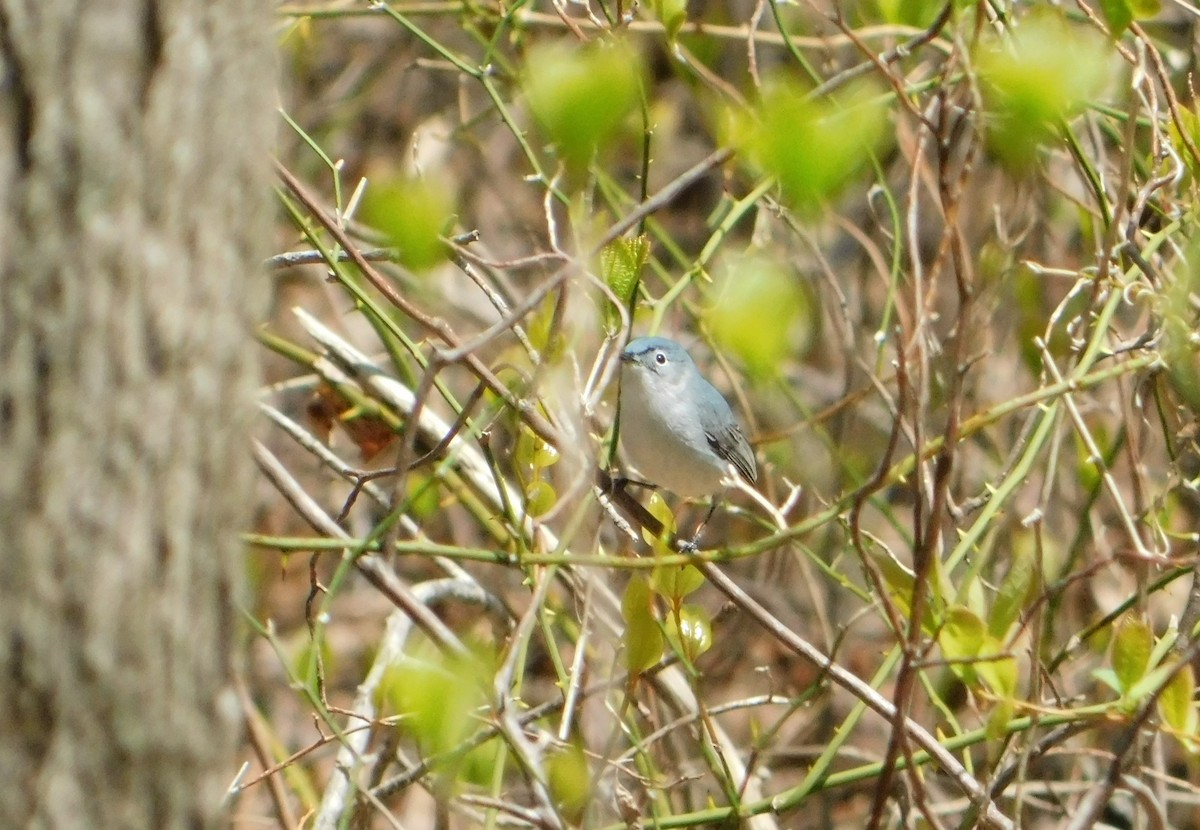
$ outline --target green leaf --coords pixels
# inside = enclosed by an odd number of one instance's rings
[[[686,20],[687,0],[651,0],[651,8],[656,18],[662,23],[665,28],[668,42],[674,41]]]
[[[1141,677],[1125,694],[1122,702],[1124,708],[1128,711],[1133,711],[1148,696],[1158,691],[1160,687],[1164,687],[1174,669],[1174,664],[1167,664],[1158,666]]]
[[[560,458],[560,453],[555,447],[542,439],[523,423],[519,430],[516,445],[513,452],[513,458],[523,474],[528,473],[537,473],[557,463]]]
[[[561,455],[557,448],[547,442],[541,441],[539,444],[534,456],[533,463],[539,469],[544,469],[554,465],[560,460]]]
[[[1194,673],[1190,664],[1184,664],[1174,675],[1164,688],[1157,700],[1158,711],[1163,720],[1173,729],[1186,735],[1195,735],[1197,728],[1197,711],[1194,699],[1196,690]]]
[[[655,491],[648,500],[646,506],[647,511],[662,523],[663,529],[661,537],[654,537],[648,528],[643,528],[642,533],[644,540],[659,553],[672,553],[669,542],[676,535],[676,525],[674,516],[661,494]]]
[[[1056,13],[1047,11],[1027,17],[1008,39],[994,37],[986,39],[976,57],[985,103],[990,112],[988,137],[990,149],[1003,161],[1016,169],[1028,169],[1036,160],[1040,147],[1058,136],[1060,125],[1102,91],[1110,73],[1111,50],[1095,29],[1072,25]]]
[[[439,480],[434,476],[423,474],[419,471],[413,471],[408,476],[406,486],[409,513],[416,519],[427,519],[435,514],[441,506],[441,500],[439,492]]]
[[[814,212],[827,199],[835,195],[867,162],[883,141],[889,118],[887,98],[870,85],[853,86],[845,92],[838,103],[809,100],[805,91],[793,84],[777,83],[765,91],[754,126],[733,137],[756,165],[777,178],[786,199],[798,210]]]
[[[1168,125],[1168,132],[1172,145],[1181,149],[1180,155],[1189,173],[1193,179],[1197,177],[1198,172],[1196,160],[1184,149],[1185,145],[1184,136],[1181,132],[1179,126],[1173,118]],[[1186,136],[1195,145],[1200,138],[1200,119],[1192,108],[1180,106],[1177,110],[1180,124],[1186,132]]]
[[[667,599],[677,602],[696,590],[704,584],[705,578],[703,574],[691,564],[687,563],[682,565],[659,565],[653,571],[651,579],[651,587],[657,593]]]
[[[528,318],[526,329],[530,342],[538,353],[543,364],[554,363],[567,347],[567,339],[557,318],[558,308],[558,299],[554,296],[549,296]]]
[[[985,726],[985,734],[989,740],[996,741],[1004,739],[1008,733],[1008,726],[1015,714],[1015,705],[1013,701],[1005,699],[997,703],[988,717]]]
[[[1111,34],[1115,38],[1119,37],[1129,26],[1135,17],[1129,0],[1099,0],[1100,7]]]
[[[311,639],[306,639],[295,655],[293,661],[293,672],[296,677],[303,679],[312,693],[317,694],[317,678],[316,659],[319,653],[322,666],[326,676],[330,676],[336,663],[334,651],[328,641],[322,636],[319,649],[314,649],[314,645]]]
[[[986,636],[986,628],[982,619],[966,607],[959,605],[952,605],[946,611],[945,620],[938,634],[938,643],[946,660],[950,661],[950,667],[953,672],[969,685],[973,685],[977,678],[974,664],[965,662],[978,657]]]
[[[1018,667],[1015,658],[1005,653],[1004,646],[1000,640],[988,634],[984,621],[972,611],[960,605],[953,605],[946,610],[945,619],[938,636],[938,642],[946,660],[970,662],[951,662],[950,669],[970,687],[982,682],[994,696],[1003,700],[1015,697],[1018,678]]]
[[[648,259],[650,250],[649,238],[643,234],[633,238],[619,238],[603,249],[601,253],[601,268],[603,279],[624,308],[628,309],[638,284],[641,272]],[[606,304],[606,322],[611,332],[619,324],[620,316],[617,310]]]
[[[376,183],[366,190],[362,205],[362,219],[381,230],[398,250],[400,263],[414,270],[426,270],[442,262],[446,257],[448,251],[441,235],[452,225],[453,208],[449,188],[437,182],[423,178],[398,177]]]
[[[1118,625],[1113,641],[1111,663],[1121,691],[1126,695],[1145,676],[1153,646],[1153,637],[1149,626],[1142,620],[1132,616],[1125,616]]]
[[[712,647],[712,624],[710,615],[700,606],[692,605],[683,605],[677,614],[669,614],[666,621],[667,637],[673,648],[690,662],[696,659]]]
[[[1160,350],[1173,389],[1181,397],[1193,414],[1200,412],[1200,355],[1197,351],[1194,335],[1192,297],[1200,288],[1200,270],[1195,264],[1200,256],[1200,243],[1193,241],[1187,245],[1185,254],[1166,293],[1166,302],[1162,309],[1164,336]]]
[[[1161,10],[1161,0],[1130,0],[1130,4],[1134,18],[1138,20],[1142,20],[1152,18],[1159,14]]]
[[[492,740],[473,747],[456,762],[449,762],[457,780],[480,787],[486,786],[493,781],[496,766],[500,762],[501,752],[504,748],[501,742]]]
[[[575,741],[566,746],[549,752],[546,760],[548,785],[556,806],[573,825],[578,825],[582,821],[584,812],[591,798],[592,777],[583,748]]]
[[[979,661],[974,665],[977,675],[996,697],[1006,700],[1014,698],[1019,677],[1017,661],[1013,656],[1004,653],[1003,643],[990,636],[986,636],[980,648]]]
[[[988,630],[993,637],[1002,638],[1016,621],[1024,607],[1034,583],[1036,572],[1036,563],[1032,545],[1028,544],[1028,534],[1014,538],[1011,548],[1012,559],[1007,573],[993,601],[988,621]]]
[[[1148,661],[1148,665],[1153,666],[1157,666],[1161,664],[1173,648],[1178,637],[1178,629],[1176,624],[1173,620],[1162,636],[1153,640],[1153,647]]]
[[[1076,452],[1076,478],[1084,492],[1091,493],[1098,492],[1103,482],[1101,468],[1096,462],[1082,438],[1076,433],[1074,440]]]
[[[622,614],[626,625],[625,638],[625,659],[627,670],[632,674],[636,675],[655,665],[662,656],[664,643],[663,636],[654,612],[653,599],[648,582],[642,575],[631,577],[622,601]]]
[[[987,631],[983,622],[978,615],[961,605],[954,605],[947,609],[945,622],[939,635],[939,643],[945,656],[949,659],[968,659],[979,655]]]
[[[877,0],[877,4],[884,18],[887,22],[905,25],[923,29],[927,28],[933,23],[944,4],[941,0]]]
[[[557,449],[543,440],[524,425],[519,430],[512,456],[526,500],[526,510],[529,515],[536,516],[544,514],[553,508],[557,501],[556,491],[545,475],[544,470],[558,462],[560,455]]]
[[[514,447],[512,451],[512,459],[520,471],[524,472],[534,468],[534,458],[537,452],[538,436],[523,424],[519,429]]]
[[[459,746],[473,730],[479,713],[487,707],[486,691],[494,664],[494,656],[470,653],[465,655],[436,653],[425,659],[405,657],[388,669],[379,690],[383,711],[403,715],[402,728],[414,737],[424,754],[440,754]]]
[[[893,599],[900,607],[901,613],[907,614],[911,607],[912,592],[916,577],[908,567],[893,556],[890,551],[881,546],[867,545],[866,552],[880,572]]]
[[[564,160],[576,169],[587,165],[596,151],[613,137],[622,123],[638,103],[641,71],[641,63],[637,52],[623,41],[596,43],[586,46],[561,41],[537,44],[527,55],[524,89],[532,113]]]
[[[557,494],[553,486],[546,480],[542,479],[531,483],[525,488],[526,504],[526,512],[531,516],[542,516],[551,510],[557,502]]]
[[[774,260],[763,257],[739,257],[719,274],[713,302],[706,312],[705,320],[718,344],[736,355],[751,374],[761,378],[776,376],[784,359],[803,357],[814,338],[815,316],[810,300],[796,274],[787,271]]]
[[[987,617],[988,613],[987,604],[987,591],[981,580],[972,576],[968,576],[966,584],[961,587],[957,599],[959,604],[964,605],[982,619]]]

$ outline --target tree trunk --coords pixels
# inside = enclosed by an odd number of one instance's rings
[[[273,85],[268,4],[254,0],[0,0],[0,828],[200,828],[214,825],[229,780],[238,707],[230,687],[239,545],[253,481],[245,439],[257,361],[249,335],[263,294],[257,270],[264,242]]]

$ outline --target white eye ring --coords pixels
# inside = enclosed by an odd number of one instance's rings
[[[657,352],[655,356],[655,360],[657,364],[661,365],[665,365],[667,361],[665,354],[661,352]]]

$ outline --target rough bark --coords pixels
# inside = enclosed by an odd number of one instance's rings
[[[238,705],[229,685],[236,624],[237,531],[245,526],[252,480],[245,439],[256,361],[249,335],[261,292],[256,272],[263,242],[274,81],[267,3],[245,0],[0,0],[0,828],[200,828],[214,825],[229,778]]]

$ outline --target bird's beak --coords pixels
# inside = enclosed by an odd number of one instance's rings
[[[631,353],[623,351],[620,356],[620,361],[623,363],[631,363],[636,362],[636,357]]]

